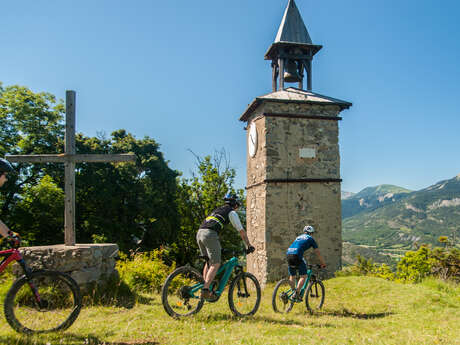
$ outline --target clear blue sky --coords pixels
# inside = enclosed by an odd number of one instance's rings
[[[0,80],[5,85],[19,84],[30,87],[34,91],[48,91],[63,99],[67,88],[77,91],[77,131],[89,136],[124,128],[139,138],[150,136],[158,142],[171,167],[188,175],[196,162],[188,149],[203,156],[225,147],[238,174],[237,187],[244,187],[246,179],[246,144],[244,124],[237,120],[253,98],[271,92],[271,67],[263,57],[275,36],[288,0],[265,0],[201,1],[175,0],[98,1],[19,0],[2,2],[0,14]],[[340,131],[342,190],[357,192],[365,187],[386,183],[417,190],[460,173],[459,141],[460,119],[460,2],[453,0],[318,1],[295,0],[314,43],[324,45],[313,61],[313,91],[354,103],[353,107],[343,112]]]

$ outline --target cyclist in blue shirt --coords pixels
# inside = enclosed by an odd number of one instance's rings
[[[307,265],[305,260],[303,257],[305,251],[312,247],[320,262],[321,268],[325,268],[326,266],[325,262],[319,251],[318,246],[312,235],[315,231],[314,227],[310,225],[306,225],[303,230],[304,234],[297,237],[288,249],[286,253],[287,257],[290,284],[293,289],[296,288],[296,292],[296,296],[300,296],[300,291],[307,277]],[[295,276],[298,269],[300,277],[297,287],[295,287]],[[302,297],[294,297],[298,300]]]

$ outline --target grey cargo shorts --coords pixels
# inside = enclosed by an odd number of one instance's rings
[[[218,234],[216,231],[209,229],[199,229],[196,236],[197,243],[199,247],[202,256],[208,256],[210,265],[217,264],[221,262],[221,246]]]

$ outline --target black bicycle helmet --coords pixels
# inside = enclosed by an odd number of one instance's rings
[[[231,205],[229,206],[235,207],[236,205],[241,206],[241,202],[237,195],[232,193],[227,193],[224,198],[225,203]]]
[[[0,158],[0,173],[4,173],[5,172],[9,173],[14,171],[14,169],[10,163],[7,160]]]

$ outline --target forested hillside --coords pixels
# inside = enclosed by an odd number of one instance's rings
[[[396,255],[424,243],[435,245],[439,245],[438,240],[440,236],[447,236],[450,242],[459,243],[460,233],[460,175],[450,179],[439,182],[427,188],[413,192],[399,193],[397,198],[386,203],[382,202],[379,207],[371,207],[367,210],[363,210],[350,217],[343,218],[343,240],[355,245],[366,246],[366,248],[374,248],[377,252]],[[353,196],[353,199],[360,194],[365,195],[361,192]],[[376,199],[375,195],[371,195],[370,199]],[[348,198],[343,203],[349,202]]]
[[[404,188],[392,185],[384,185],[386,184],[373,187],[367,187],[358,193],[349,195],[350,194],[345,194],[345,198],[342,197],[342,219],[344,219],[365,211],[371,211],[381,207],[395,202],[407,196],[411,191]]]

